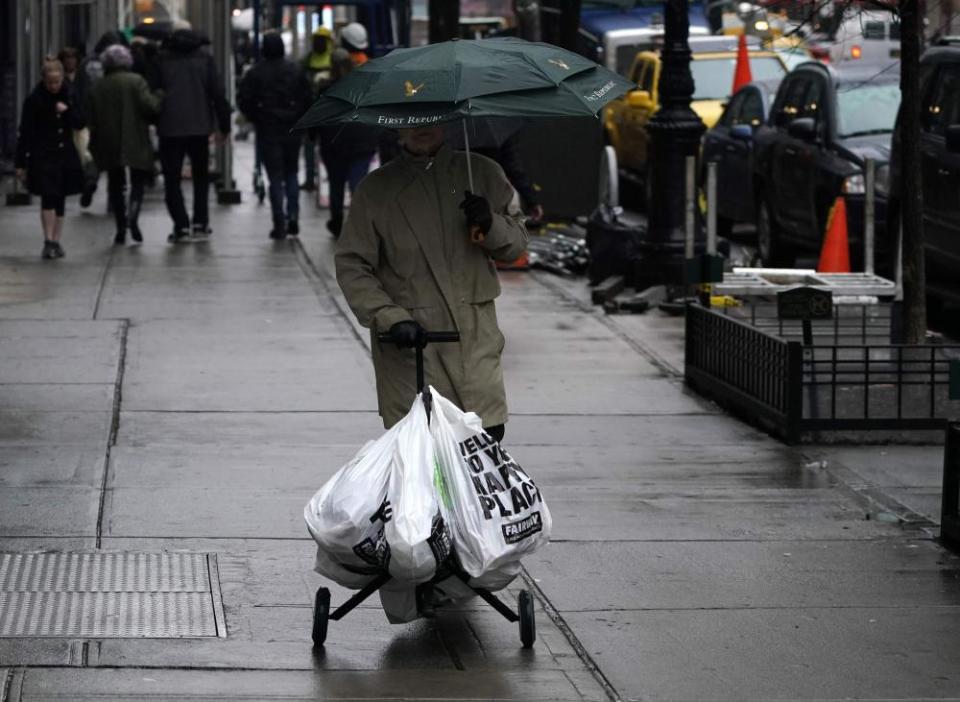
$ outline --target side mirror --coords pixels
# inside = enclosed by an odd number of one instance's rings
[[[947,126],[946,133],[946,147],[948,152],[955,153],[960,153],[960,124]]]
[[[651,110],[653,109],[653,101],[650,92],[645,90],[635,90],[628,93],[628,104],[631,108]]]
[[[815,141],[817,135],[816,128],[816,124],[814,118],[805,117],[793,120],[788,126],[788,134],[793,137],[807,142],[811,142]]]
[[[732,127],[730,133],[731,137],[734,139],[747,142],[752,141],[753,137],[753,128],[747,124],[737,124]]]

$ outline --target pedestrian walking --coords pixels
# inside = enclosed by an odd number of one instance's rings
[[[277,32],[267,32],[263,38],[263,60],[247,72],[240,84],[238,101],[241,112],[255,125],[256,145],[269,180],[269,195],[273,224],[269,236],[273,239],[283,239],[287,234],[295,236],[299,234],[299,195],[298,172],[301,137],[299,133],[291,133],[291,129],[311,103],[310,85],[302,66],[285,59],[282,37]]]
[[[127,38],[120,32],[113,29],[102,34],[95,46],[92,54],[86,57],[81,61],[77,71],[74,86],[75,101],[78,109],[85,113],[93,86],[102,78],[104,74],[101,58],[102,53],[109,47],[115,45],[128,45]],[[80,205],[84,208],[89,207],[97,189],[99,178],[99,172],[93,159],[86,159],[86,154],[81,154],[84,168],[84,184],[80,199]]]
[[[497,323],[495,301],[501,291],[493,260],[513,261],[526,249],[527,238],[516,194],[496,162],[478,155],[455,152],[445,145],[442,125],[399,130],[402,147],[400,156],[368,176],[359,186],[340,238],[335,257],[337,280],[350,306],[362,325],[370,327],[380,415],[388,428],[403,418],[416,396],[414,356],[408,348],[422,343],[424,331],[459,330],[461,342],[426,346],[426,382],[456,404],[479,415],[487,432],[499,441],[508,415],[501,364],[504,340]],[[397,348],[377,343],[377,334],[388,331]],[[477,193],[469,191],[468,157]]]
[[[312,91],[311,97],[315,99],[323,89],[329,84],[331,72],[331,62],[334,43],[332,32],[326,26],[320,26],[313,32],[312,39],[311,52],[306,56],[303,63]],[[316,190],[318,183],[316,159],[317,141],[309,132],[304,139],[303,147],[305,166],[305,180],[300,188],[311,193]]]
[[[61,244],[66,196],[80,192],[83,186],[83,174],[79,156],[74,144],[74,132],[84,126],[83,116],[76,104],[75,98],[65,80],[63,67],[60,61],[51,57],[44,60],[41,81],[23,103],[15,160],[16,176],[27,183],[28,191],[41,197],[41,222],[44,236],[43,259],[63,258],[64,252]]]
[[[59,52],[57,57],[63,66],[64,70],[64,78],[71,86],[76,82],[78,74],[80,59],[78,50],[74,47],[70,46],[66,46]]]
[[[128,226],[132,238],[137,243],[144,241],[138,223],[146,183],[150,178],[153,167],[153,149],[149,136],[149,120],[159,114],[163,97],[152,92],[143,76],[132,71],[134,60],[130,50],[121,44],[106,48],[101,57],[105,75],[93,88],[88,105],[88,122],[91,133],[90,147],[99,170],[107,172],[109,201],[116,221],[115,244],[124,244]],[[128,210],[126,200],[127,173],[129,169],[130,201]]]
[[[362,65],[367,62],[368,58],[366,51],[369,47],[368,36],[367,31],[363,25],[357,22],[353,22],[346,25],[340,30],[339,39],[340,47],[348,51],[353,63],[357,66]]]
[[[229,135],[231,108],[224,95],[224,89],[212,56],[203,48],[210,40],[190,29],[177,29],[165,40],[158,59],[152,87],[164,91],[164,102],[158,121],[160,161],[164,178],[165,202],[173,224],[173,230],[167,240],[173,243],[181,242],[192,237],[205,238],[210,234],[209,219],[209,138],[217,130],[221,136]],[[181,175],[185,157],[190,159],[193,184],[193,219],[188,215],[181,190]]]
[[[321,158],[329,179],[329,201],[330,217],[326,226],[335,238],[339,236],[343,224],[345,191],[348,184],[351,194],[355,193],[361,180],[367,175],[372,159],[378,148],[379,138],[378,130],[365,125],[348,125],[325,125],[318,129]],[[339,48],[334,51],[332,59],[331,82],[335,82],[350,73],[354,66],[351,56],[345,49]]]

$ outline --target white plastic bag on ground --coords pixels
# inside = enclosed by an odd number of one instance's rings
[[[512,579],[510,573],[521,558],[548,542],[552,525],[550,513],[537,486],[514,459],[483,430],[480,418],[472,412],[465,412],[431,389],[433,412],[430,428],[444,485],[442,500],[453,542],[461,564],[466,572],[482,583],[485,576],[493,582]]]

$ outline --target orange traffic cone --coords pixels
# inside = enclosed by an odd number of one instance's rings
[[[829,213],[825,236],[817,268],[817,272],[830,273],[847,273],[851,272],[850,263],[846,209],[843,197],[837,197],[835,202]]]
[[[742,87],[752,81],[752,75],[750,67],[749,58],[746,41],[746,35],[740,34],[738,41],[737,58],[736,62],[734,80],[731,94],[735,93]]]

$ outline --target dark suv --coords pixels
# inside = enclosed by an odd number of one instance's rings
[[[960,41],[952,44],[931,48],[921,58],[921,176],[923,192],[923,213],[928,293],[938,297],[960,297],[960,287],[956,282],[960,267]],[[901,180],[899,169],[899,132],[894,136],[891,181],[891,192],[898,193]],[[899,231],[900,201],[895,198],[890,204],[888,226],[891,231]]]
[[[855,268],[862,265],[862,241],[864,205],[864,164],[867,157],[876,161],[876,239],[879,257],[887,250],[885,234],[886,201],[888,192],[890,145],[900,99],[897,66],[839,70],[814,61],[797,66],[780,84],[767,123],[755,134],[754,169],[754,192],[757,199],[757,234],[760,257],[767,265],[790,266],[801,251],[816,254],[821,247],[829,212],[838,195],[845,196],[851,255]]]

